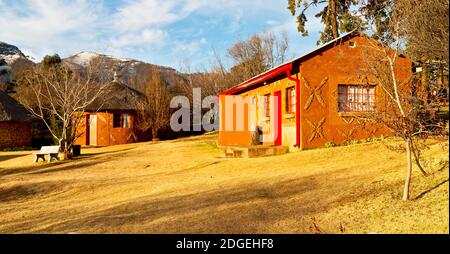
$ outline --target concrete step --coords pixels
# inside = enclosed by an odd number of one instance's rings
[[[284,154],[288,152],[288,146],[270,146],[259,145],[255,146],[250,146],[246,147],[242,146],[224,146],[218,147],[224,151],[226,157],[231,158],[254,158],[259,157],[274,156]]]

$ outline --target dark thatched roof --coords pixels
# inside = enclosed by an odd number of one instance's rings
[[[30,121],[32,118],[28,111],[18,102],[13,98],[3,91],[0,91],[0,121],[20,121],[18,122]]]
[[[124,84],[116,82],[112,82],[110,87],[108,91],[96,100],[90,105],[85,109],[88,111],[95,111],[118,110],[137,110],[137,106],[139,102],[145,100],[145,95],[138,91]]]

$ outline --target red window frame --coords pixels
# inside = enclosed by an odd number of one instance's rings
[[[373,112],[375,108],[375,98],[376,100],[375,91],[375,85],[363,85],[343,84],[339,84],[338,87],[338,112]]]
[[[295,87],[290,87],[286,88],[286,113],[295,113],[296,105]]]

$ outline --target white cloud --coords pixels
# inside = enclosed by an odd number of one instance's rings
[[[171,57],[192,57],[198,60],[207,55],[208,49],[218,46],[222,50],[226,49],[228,43],[234,40],[236,34],[259,32],[251,30],[258,27],[273,31],[284,30],[293,35],[296,31],[295,18],[290,16],[285,1],[263,0],[246,1],[236,0],[126,0],[112,3],[107,0],[44,0],[0,0],[0,39],[20,47],[23,51],[39,60],[46,54],[59,53],[63,57],[82,51],[95,51],[108,54],[117,54],[123,57],[138,57],[142,60],[157,59],[169,61]],[[312,17],[308,25],[310,32],[321,28],[320,21]],[[216,36],[222,36],[223,41],[217,42]],[[189,18],[195,15],[194,21],[191,25]],[[188,24],[182,24],[186,19]]]
[[[97,12],[97,6],[86,0],[66,1],[50,0],[46,1],[32,0],[28,0],[25,4],[17,2],[11,3],[2,2],[0,5],[0,24],[2,24],[0,31],[0,38],[6,38],[8,42],[18,45],[26,45],[25,48],[29,47],[31,52],[39,52],[38,58],[42,57],[42,53],[53,53],[52,50],[59,48],[62,44],[77,44],[82,47],[83,39],[96,37],[96,24],[98,19]],[[78,42],[73,40],[73,38],[81,38]]]
[[[175,12],[176,2],[168,0],[135,0],[133,1],[128,1],[123,6],[119,8],[117,13],[113,16],[114,22],[114,27],[118,30],[123,32],[136,31],[149,26],[159,26],[175,22],[182,18],[182,14]]]
[[[272,26],[278,25],[281,23],[279,21],[275,20],[270,20],[266,21],[266,24]]]
[[[155,46],[162,45],[168,36],[167,32],[159,29],[145,29],[136,33],[128,33],[112,39],[110,43],[110,47],[114,48],[118,48],[126,46]]]
[[[178,54],[183,54],[186,56],[191,57],[196,53],[203,49],[204,50],[206,51],[205,48],[208,43],[207,39],[205,38],[200,38],[202,39],[191,41],[192,42],[180,41],[175,42],[175,44],[173,52],[175,55]]]
[[[243,20],[244,14],[242,9],[237,9],[233,15],[232,19],[231,19],[230,23],[227,28],[230,33],[234,33],[236,32],[243,26],[244,22]]]

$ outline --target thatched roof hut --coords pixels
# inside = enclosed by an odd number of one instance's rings
[[[77,133],[80,133],[80,137],[74,142],[78,145],[105,146],[123,144],[139,141],[147,141],[144,136],[141,137],[137,127],[138,104],[146,99],[145,95],[138,91],[122,83],[116,82],[112,82],[107,92],[103,94],[96,100],[92,104],[87,107],[84,113],[85,119],[85,124],[77,127]]]
[[[3,91],[0,91],[0,121],[12,121],[23,122],[30,121],[32,118],[28,111],[18,102],[13,98]]]
[[[138,91],[122,83],[116,82],[112,82],[110,87],[108,91],[96,100],[90,105],[86,109],[86,111],[103,111],[126,110],[137,110],[137,106],[139,102],[145,100],[145,95]]]

